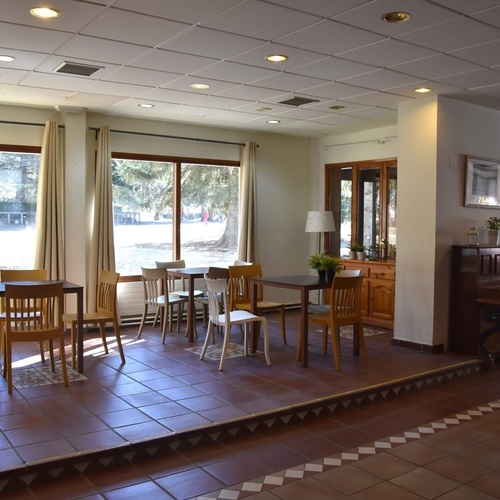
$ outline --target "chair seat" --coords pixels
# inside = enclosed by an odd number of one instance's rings
[[[327,304],[321,305],[323,304],[315,305],[317,304],[312,304],[308,306],[308,312],[311,314],[329,314],[330,308],[331,307]]]
[[[261,301],[257,302],[257,309],[262,309],[260,310],[269,309],[267,310],[274,309],[280,309],[284,308],[284,304],[282,303],[277,303],[266,301]],[[238,309],[242,309],[247,311],[251,310],[251,303],[237,303],[237,305]]]
[[[107,319],[111,322],[113,319],[112,313],[106,314],[95,312],[89,313],[84,313],[83,318],[83,323],[90,323],[100,321]],[[63,314],[63,322],[70,322],[77,321],[77,316],[76,312],[71,314]]]
[[[174,291],[170,293],[171,296],[175,296],[184,298],[188,298],[189,296],[189,290],[180,290],[178,291]],[[196,297],[200,297],[204,296],[204,295],[203,291],[199,290],[194,290],[193,292],[193,296]]]
[[[185,303],[185,298],[183,298],[179,296],[171,294],[169,294],[168,299],[169,306],[170,305],[182,303]],[[164,295],[157,297],[157,303],[162,306],[164,306],[166,302],[165,297]]]

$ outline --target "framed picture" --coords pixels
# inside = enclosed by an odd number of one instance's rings
[[[465,194],[465,206],[490,208],[495,207],[500,208],[500,160],[496,160],[471,156],[466,156],[466,171]]]

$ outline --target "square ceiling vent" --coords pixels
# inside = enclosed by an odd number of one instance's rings
[[[62,63],[62,64],[55,68],[54,72],[64,74],[78,76],[90,76],[105,67],[100,66],[90,65],[66,61]]]
[[[321,102],[318,100],[307,98],[299,97],[295,97],[293,98],[279,102],[279,104],[283,104],[297,107],[308,104],[316,102]]]

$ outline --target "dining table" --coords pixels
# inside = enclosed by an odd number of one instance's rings
[[[261,286],[267,286],[290,289],[300,291],[301,297],[300,306],[301,304],[300,322],[302,330],[300,357],[300,362],[302,367],[308,367],[308,316],[309,294],[310,290],[322,290],[330,288],[333,282],[326,279],[322,279],[317,275],[294,275],[290,276],[266,277],[251,277],[251,305],[253,314],[257,314],[257,306],[258,288]],[[252,338],[252,352],[256,351],[258,336],[258,328],[254,328]]]
[[[53,283],[63,281],[63,295],[72,294],[76,294],[77,304],[77,370],[80,374],[84,372],[84,366],[83,343],[84,338],[83,315],[83,297],[84,287],[65,280],[34,280],[30,281],[0,282],[0,297],[5,297],[5,284],[22,285],[40,285]]]
[[[175,278],[186,279],[189,287],[188,292],[187,328],[186,335],[188,337],[188,341],[193,342],[196,335],[196,329],[195,325],[196,317],[196,309],[194,297],[195,283],[195,279],[203,278],[208,271],[210,267],[188,267],[184,268],[168,268],[167,271],[168,275]]]

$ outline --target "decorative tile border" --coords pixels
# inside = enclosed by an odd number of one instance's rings
[[[445,430],[480,417],[492,412],[500,410],[500,399],[481,406],[468,410],[408,431],[344,452],[340,453],[315,461],[307,463],[269,475],[264,476],[251,481],[247,481],[212,493],[208,495],[198,496],[196,500],[238,500],[264,491],[268,491],[277,487],[337,468],[342,466],[388,450]]]
[[[163,456],[180,451],[258,432],[262,432],[320,416],[330,415],[341,410],[388,399],[424,388],[440,384],[476,373],[481,370],[481,360],[473,360],[437,370],[346,393],[281,408],[272,411],[255,414],[218,424],[186,430],[180,433],[129,444],[96,452],[78,453],[50,461],[28,464],[21,468],[0,471],[0,493],[105,469],[155,457]]]

